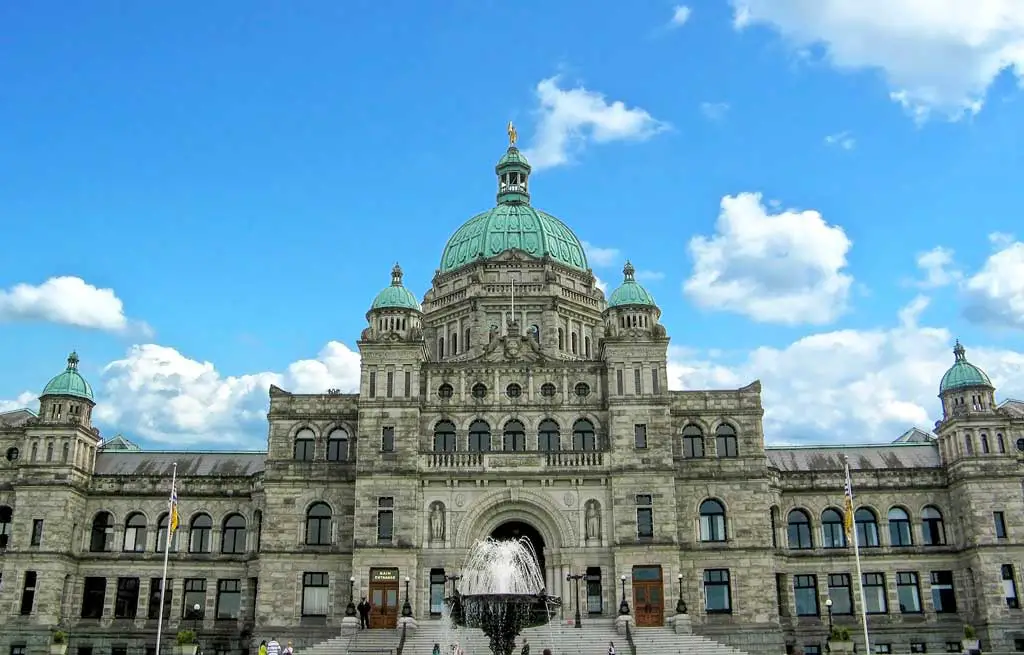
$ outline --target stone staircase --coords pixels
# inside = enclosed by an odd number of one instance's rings
[[[300,651],[300,655],[395,655],[401,636],[400,630],[386,629],[375,629],[373,630],[361,630],[350,636],[338,636]],[[406,649],[406,653],[414,652]]]
[[[669,627],[649,627],[645,628],[634,628],[632,632],[638,655],[654,654],[661,655],[747,655],[744,652],[708,638],[694,634],[677,634]],[[628,653],[628,645],[625,652],[617,646],[617,653]]]

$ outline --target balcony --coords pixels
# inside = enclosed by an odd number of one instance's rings
[[[460,471],[478,473],[486,472],[523,471],[561,471],[586,469],[597,470],[604,467],[606,453],[602,451],[581,451],[559,450],[555,451],[428,452],[421,452],[421,468],[425,471],[450,472]]]

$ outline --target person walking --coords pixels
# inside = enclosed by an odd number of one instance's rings
[[[614,643],[610,640],[607,654],[610,655],[615,655],[616,651]]]
[[[369,629],[369,617],[371,609],[371,606],[366,597],[363,596],[357,608],[360,618],[360,629]]]
[[[438,642],[434,642],[436,643],[434,645],[433,644],[432,655],[441,655],[441,650],[440,646]]]
[[[279,643],[273,636],[267,645],[267,655],[281,655],[281,647]]]
[[[266,640],[262,640],[259,646],[258,651],[258,655],[267,655],[267,642]]]
[[[523,640],[523,644],[521,650],[521,655],[530,655],[530,646],[527,639],[524,636]]]

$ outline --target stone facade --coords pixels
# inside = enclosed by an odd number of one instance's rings
[[[577,595],[566,574],[585,574],[579,593],[583,616],[616,616],[624,599],[638,626],[662,624],[684,601],[695,631],[758,653],[824,647],[829,617],[859,637],[860,592],[852,549],[828,511],[844,512],[844,460],[852,470],[860,549],[872,642],[902,653],[921,645],[936,653],[961,640],[964,623],[975,626],[986,650],[1024,648],[1019,589],[1024,561],[1024,402],[995,403],[992,386],[950,388],[943,392],[944,418],[931,434],[913,429],[891,445],[765,448],[760,383],[726,391],[669,391],[666,372],[668,339],[654,304],[609,305],[590,271],[541,254],[524,239],[434,278],[421,307],[375,301],[359,341],[363,370],[359,392],[302,395],[271,387],[267,450],[259,453],[140,451],[121,437],[103,442],[91,423],[92,399],[44,393],[39,410],[0,414],[0,613],[2,653],[43,652],[53,630],[67,631],[73,652],[142,655],[156,643],[154,580],[159,583],[172,474],[176,476],[181,521],[170,556],[165,648],[178,630],[196,629],[206,652],[244,650],[270,636],[302,645],[337,635],[351,599],[370,595],[377,625],[393,625],[407,600],[416,619],[430,621],[473,541],[492,535],[529,537],[537,548],[551,593],[564,597],[563,618],[572,619]],[[635,283],[628,264],[624,284]],[[397,266],[392,285],[403,284]]]

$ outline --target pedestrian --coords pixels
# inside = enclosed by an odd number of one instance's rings
[[[441,651],[440,646],[438,642],[435,642],[435,643],[432,650],[432,655],[441,655]]]
[[[371,609],[371,606],[364,595],[357,607],[360,618],[360,629],[365,629],[369,628],[369,617]]]
[[[292,642],[290,640],[287,644],[287,645],[283,651],[283,655],[294,655],[294,651]]]
[[[281,655],[281,647],[279,643],[273,636],[267,645],[267,655]]]
[[[530,655],[530,646],[527,639],[523,637],[523,644],[521,650],[521,655]]]
[[[542,655],[552,655],[552,652],[550,648],[546,648],[542,651]]]
[[[266,640],[262,640],[259,646],[258,651],[258,655],[267,655],[267,642]]]
[[[608,651],[607,650],[608,655],[615,655],[616,651],[614,643],[610,640]]]

